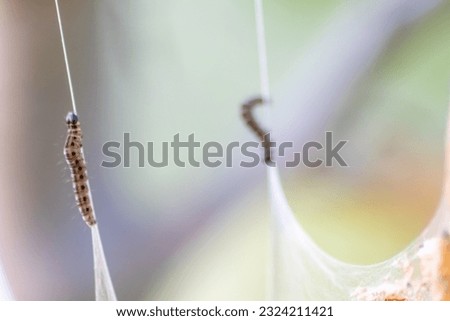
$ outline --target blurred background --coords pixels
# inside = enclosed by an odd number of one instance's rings
[[[59,1],[78,110],[85,138],[84,144],[90,180],[105,252],[119,300],[252,300],[265,299],[269,245],[269,209],[264,165],[252,169],[192,167],[139,168],[136,161],[128,168],[101,168],[103,143],[114,140],[121,142],[126,131],[134,141],[162,143],[179,133],[183,139],[193,132],[200,143],[256,140],[240,119],[239,102],[260,91],[253,0],[93,0]],[[416,237],[431,218],[439,202],[442,184],[450,66],[450,4],[444,1],[406,0],[357,1],[315,0],[265,0],[264,7],[269,70],[273,99],[272,119],[265,119],[265,127],[273,129],[274,139],[300,144],[312,139],[323,142],[326,131],[333,131],[336,139],[349,140],[342,153],[349,167],[280,168],[286,195],[301,224],[324,250],[344,262],[363,264],[376,263],[397,253]],[[92,300],[94,296],[90,232],[76,209],[69,173],[62,154],[66,133],[64,118],[71,107],[54,0],[0,0],[0,126],[2,158],[0,169],[0,260],[16,300]]]

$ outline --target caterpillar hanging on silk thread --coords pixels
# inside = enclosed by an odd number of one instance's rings
[[[266,164],[271,163],[271,153],[270,146],[271,148],[270,134],[267,130],[263,130],[257,122],[252,114],[253,108],[257,106],[265,103],[264,99],[258,95],[257,97],[253,97],[249,99],[242,103],[242,116],[247,124],[256,134],[261,141],[265,151],[265,160]]]
[[[73,186],[75,194],[76,202],[83,219],[90,228],[96,224],[89,194],[89,189],[87,171],[82,149],[82,138],[83,138],[78,117],[75,113],[69,112],[66,117],[66,122],[68,129],[68,133],[64,149],[65,158],[70,168]]]

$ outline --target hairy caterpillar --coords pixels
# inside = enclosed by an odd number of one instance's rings
[[[265,103],[262,97],[258,96],[259,97],[254,97],[247,100],[242,104],[242,116],[246,122],[247,125],[254,131],[261,141],[265,151],[265,162],[268,163],[271,161],[271,153],[270,148],[271,146],[270,135],[268,131],[262,129],[256,121],[252,113],[252,109],[258,105]]]
[[[77,115],[72,112],[69,112],[66,117],[66,123],[68,127],[68,133],[64,148],[64,152],[67,163],[70,167],[74,191],[77,205],[84,220],[88,226],[92,226],[96,224],[89,195],[87,172],[87,170],[82,150],[82,133]]]

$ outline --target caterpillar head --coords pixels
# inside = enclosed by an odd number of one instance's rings
[[[66,117],[66,121],[67,125],[74,125],[78,123],[78,116],[72,112],[69,112]]]

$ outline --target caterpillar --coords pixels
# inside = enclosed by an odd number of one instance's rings
[[[254,131],[261,141],[265,151],[265,160],[266,164],[271,162],[271,153],[270,146],[271,148],[270,133],[267,131],[262,129],[256,121],[252,113],[252,109],[258,105],[265,103],[264,99],[258,95],[257,97],[253,97],[249,99],[242,103],[242,116],[247,125]]]
[[[91,227],[96,224],[89,194],[87,171],[82,149],[82,137],[83,137],[78,117],[74,112],[69,112],[66,117],[66,122],[68,129],[67,137],[64,149],[64,153],[66,161],[70,168],[73,186],[75,194],[76,202],[83,219],[87,225]]]

